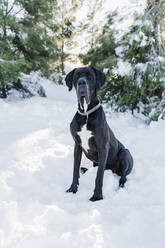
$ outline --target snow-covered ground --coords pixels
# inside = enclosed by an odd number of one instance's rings
[[[165,121],[154,122],[148,127],[141,121],[134,118],[129,114],[113,114],[107,116],[108,121],[115,134],[131,151],[135,159],[134,169],[128,180],[125,189],[116,190],[119,178],[110,171],[105,171],[104,190],[104,200],[92,203],[88,200],[93,192],[96,173],[96,168],[89,167],[91,163],[84,158],[82,164],[91,168],[80,178],[80,188],[76,195],[65,193],[70,185],[72,178],[73,150],[73,142],[69,130],[69,124],[77,108],[75,92],[69,93],[65,87],[48,84],[47,89],[47,98],[34,97],[30,99],[17,101],[6,101],[0,100],[0,108],[1,112],[0,119],[0,248],[79,248],[161,248],[165,247],[165,199],[164,195],[165,185]]]

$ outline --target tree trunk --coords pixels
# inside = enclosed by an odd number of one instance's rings
[[[62,39],[61,50],[61,71],[63,76],[65,74],[64,67],[64,36],[65,38],[64,31],[64,27],[65,23],[64,22],[64,8],[65,4],[64,6],[64,1],[62,1],[62,13],[61,11],[62,25],[61,35]]]
[[[163,36],[164,31],[165,33],[164,25],[162,24],[164,24],[162,20],[160,23],[160,46],[163,48],[165,45],[165,40]]]
[[[154,26],[154,32],[155,44],[155,48],[158,55],[160,54],[160,45],[159,38],[160,40],[159,33],[159,20],[160,22],[159,17],[159,10],[160,12],[159,8],[160,4],[160,0],[155,0],[155,1],[154,5],[155,4],[154,8],[155,6],[155,10],[154,13],[155,11]]]
[[[61,69],[63,76],[65,74],[64,67],[64,40],[62,40],[61,53]]]
[[[147,10],[148,10],[152,20],[153,24],[153,30],[154,28],[152,35],[155,41],[155,51],[158,56],[160,53],[160,34],[159,30],[160,24],[160,1],[162,0],[147,0]]]
[[[147,0],[147,8],[149,11],[152,7],[152,5],[151,0]]]

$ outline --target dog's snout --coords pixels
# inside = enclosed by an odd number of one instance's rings
[[[85,100],[87,104],[87,106],[90,102],[90,98],[89,100],[90,94],[89,89],[88,82],[85,76],[84,77],[80,77],[77,82],[77,91],[78,101],[82,107],[84,104],[84,98]]]
[[[87,88],[87,83],[85,78],[79,78],[78,83],[78,87],[79,93],[82,97],[83,96],[86,94]]]

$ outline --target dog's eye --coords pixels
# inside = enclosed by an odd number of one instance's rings
[[[78,72],[75,76],[75,79],[78,79],[79,78],[79,74]]]
[[[82,73],[81,75],[81,72],[78,72],[77,75],[77,77],[81,77]]]

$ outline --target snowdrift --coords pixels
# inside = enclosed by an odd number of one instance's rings
[[[0,100],[1,115],[0,120],[0,217],[0,248],[46,248],[63,247],[82,248],[86,247],[99,248],[162,248],[165,244],[164,232],[165,228],[165,199],[164,195],[165,183],[165,164],[164,160],[165,134],[165,121],[153,122],[148,127],[141,121],[134,118],[128,113],[107,115],[107,119],[116,136],[129,148],[134,157],[134,169],[126,184],[126,188],[115,191],[118,185],[118,177],[113,175],[111,171],[105,171],[103,194],[104,192],[104,200],[93,203],[88,200],[92,194],[97,168],[91,167],[91,162],[83,158],[82,165],[90,168],[80,179],[80,185],[78,193],[74,195],[65,192],[70,185],[72,178],[73,154],[73,141],[69,131],[69,124],[77,108],[75,92],[68,93],[66,87],[56,86],[47,81],[47,98],[35,97],[19,101],[8,101]]]

